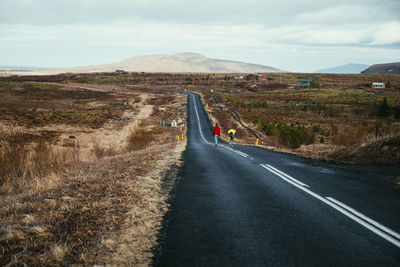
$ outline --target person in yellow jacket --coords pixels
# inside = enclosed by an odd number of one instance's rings
[[[232,129],[231,128],[228,132],[229,138],[229,146],[231,147],[233,146],[234,136],[236,132],[236,130]]]

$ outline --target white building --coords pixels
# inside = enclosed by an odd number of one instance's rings
[[[372,85],[373,88],[380,89],[385,88],[385,83],[377,82],[373,82]]]

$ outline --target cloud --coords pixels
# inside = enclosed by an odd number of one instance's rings
[[[371,24],[376,23],[376,20],[381,21],[389,15],[391,11],[386,9],[382,6],[370,6],[364,3],[362,4],[345,4],[332,6],[322,9],[310,12],[306,12],[302,14],[300,14],[297,18],[298,23],[316,25],[332,25],[341,26],[347,24]]]
[[[364,21],[369,19],[396,18],[399,13],[399,4],[397,0],[338,0],[334,1],[306,0],[295,1],[291,0],[249,0],[245,1],[223,0],[188,0],[184,1],[172,0],[89,0],[82,1],[77,0],[1,0],[0,5],[0,23],[24,23],[37,25],[52,24],[106,24],[117,20],[136,19],[149,20],[167,23],[202,24],[235,23],[253,24],[254,23],[266,26],[274,26],[299,22],[306,23],[311,22],[322,25],[327,18],[333,22],[337,16],[336,23],[351,23],[355,21]],[[300,21],[296,21],[296,17],[300,17]]]
[[[398,21],[392,21],[378,26],[374,33],[372,34],[373,38],[371,45],[384,45],[400,43],[400,22]]]
[[[283,62],[290,65],[291,60],[299,60],[297,64],[310,65],[322,61],[325,65],[324,57],[333,61],[338,58],[358,57],[363,60],[378,55],[382,58],[399,57],[400,5],[399,0],[340,0],[332,1],[310,0],[250,0],[246,1],[222,0],[182,0],[87,0],[83,1],[71,0],[0,0],[0,57],[4,61],[21,60],[42,61],[41,65],[80,65],[125,58],[136,55],[188,51],[199,52],[212,57],[246,61],[277,66],[290,71],[290,67],[281,66]],[[28,62],[23,65],[33,65]]]

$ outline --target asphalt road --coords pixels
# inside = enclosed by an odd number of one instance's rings
[[[232,150],[223,143],[217,147],[213,145],[212,127],[197,95],[189,94],[188,113],[188,147],[184,154],[185,160],[182,177],[171,196],[171,211],[167,213],[153,265],[158,266],[400,266],[400,190],[394,189],[392,184],[379,177],[379,172],[389,171],[387,167],[371,166],[350,166],[329,164],[266,150],[258,147],[244,146],[235,146]]]

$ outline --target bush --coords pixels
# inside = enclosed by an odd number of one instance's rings
[[[320,125],[314,125],[313,124],[312,129],[314,133],[318,133],[320,130]]]
[[[390,108],[387,102],[386,98],[382,98],[384,99],[379,103],[372,103],[370,106],[370,114],[371,116],[388,117],[390,114]]]
[[[20,191],[26,187],[31,187],[36,181],[45,179],[50,173],[60,171],[65,167],[67,163],[73,160],[78,161],[77,152],[75,151],[76,147],[62,150],[55,150],[50,143],[43,139],[32,145],[22,138],[24,135],[20,132],[12,132],[3,145],[0,151],[0,183],[1,191],[6,192]]]
[[[149,145],[154,139],[154,133],[146,128],[144,124],[140,124],[137,128],[133,129],[130,130],[130,133],[128,137],[128,143],[127,147],[128,151],[134,151],[143,149]]]
[[[0,152],[0,186],[8,184],[12,187],[17,187],[22,184],[23,178],[26,172],[26,166],[28,155],[28,151],[27,144],[18,139],[18,135],[10,135],[8,143],[4,144]]]
[[[377,115],[382,117],[386,117],[390,115],[390,109],[388,103],[387,105],[387,101],[386,98],[384,98],[381,103],[378,110],[378,114]]]
[[[314,142],[314,136],[309,134],[308,133],[304,126],[298,124],[294,124],[288,125],[286,123],[278,122],[270,123],[259,119],[259,123],[262,129],[267,135],[272,136],[278,136],[280,144],[294,148],[299,148],[303,144],[310,144]]]
[[[95,154],[98,159],[108,156],[115,156],[116,154],[116,153],[115,149],[109,146],[107,148],[105,147],[100,146],[97,142],[95,142],[93,148]]]
[[[331,140],[332,140],[332,144],[342,146],[349,146],[355,144],[360,143],[363,139],[368,133],[368,128],[362,127],[364,128],[350,127],[344,131],[333,136]]]
[[[400,108],[395,108],[393,109],[394,113],[394,118],[396,119],[400,119]]]

